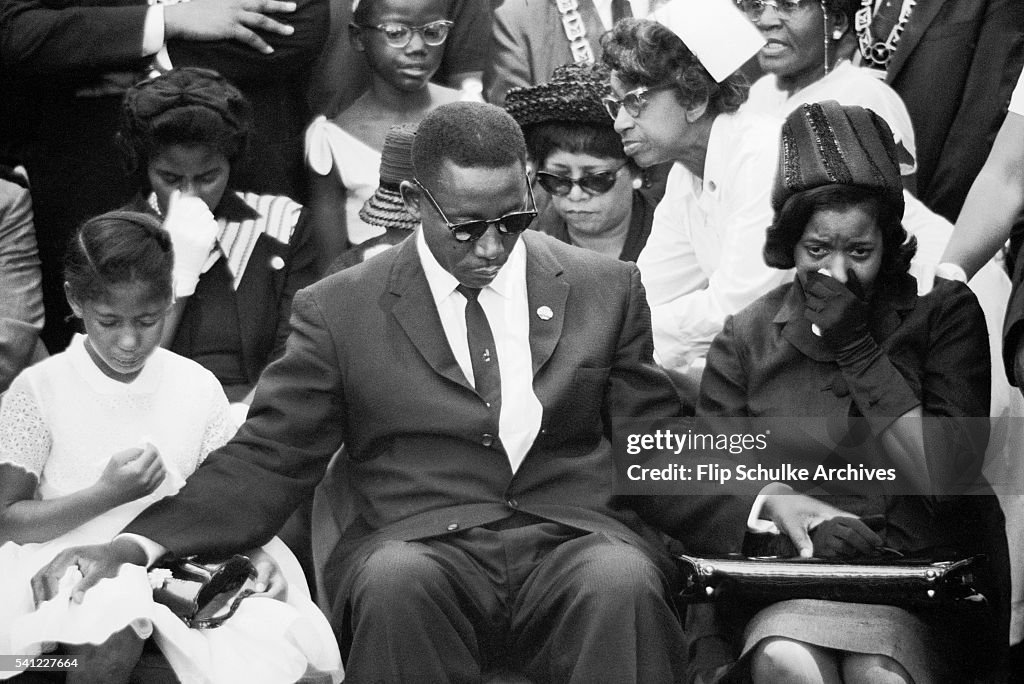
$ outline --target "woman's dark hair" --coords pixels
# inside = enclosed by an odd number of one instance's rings
[[[112,211],[87,220],[79,229],[68,246],[65,258],[65,278],[71,294],[79,301],[96,301],[105,298],[110,286],[133,282],[147,283],[153,296],[170,300],[172,296],[173,251],[170,236],[161,226],[157,218],[144,213],[124,211]]]
[[[532,160],[540,167],[544,165],[550,155],[559,150],[573,154],[583,154],[628,162],[633,161],[624,154],[621,138],[611,126],[565,121],[548,121],[523,127],[528,152]],[[633,163],[630,167],[636,172],[640,171]]]
[[[735,112],[747,99],[749,85],[745,77],[738,71],[718,84],[696,57],[676,34],[661,24],[650,20],[624,19],[616,23],[614,28],[600,37],[604,63],[614,71],[617,78],[632,87],[651,87],[673,82],[678,86],[676,97],[683,106],[706,101],[710,113],[715,114]]]
[[[186,67],[141,82],[129,89],[123,102],[120,128],[116,140],[122,152],[125,165],[134,187],[142,192],[150,191],[147,170],[152,158],[164,148],[174,145],[210,147],[223,154],[232,166],[244,152],[252,126],[251,106],[241,92],[214,70]]]
[[[776,214],[772,225],[768,228],[763,253],[765,261],[769,266],[780,269],[789,269],[795,266],[794,251],[808,224],[816,212],[829,209],[840,210],[855,207],[865,207],[872,213],[880,230],[882,238],[882,261],[879,273],[880,280],[906,274],[909,270],[911,260],[916,252],[917,240],[906,232],[901,223],[902,207],[886,200],[876,191],[850,185],[835,184],[822,186],[799,192],[790,197]]]

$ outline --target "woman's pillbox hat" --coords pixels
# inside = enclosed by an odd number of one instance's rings
[[[832,101],[804,104],[789,115],[782,126],[779,166],[772,193],[772,207],[778,213],[793,194],[828,185],[849,185],[874,191],[895,206],[903,207],[903,189],[896,148],[891,130],[885,120],[870,110],[857,106],[841,106],[838,102]]]
[[[651,17],[668,28],[680,38],[716,82],[721,83],[757,54],[765,42],[764,37],[731,0],[673,0],[653,12]]]
[[[412,230],[420,223],[406,208],[400,192],[401,181],[411,181],[414,177],[412,154],[412,147],[417,127],[415,123],[391,126],[386,135],[381,155],[379,186],[374,193],[363,205],[359,212],[359,217],[368,224],[388,228]]]
[[[504,107],[522,128],[534,124],[556,121],[612,126],[612,122],[602,102],[602,98],[611,94],[609,82],[610,70],[601,63],[574,63],[557,67],[548,82],[532,86],[514,87],[507,92]]]

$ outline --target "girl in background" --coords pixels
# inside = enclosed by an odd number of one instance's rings
[[[385,137],[392,125],[416,123],[437,106],[460,99],[459,91],[432,84],[430,80],[439,67],[452,22],[445,15],[446,3],[442,0],[362,0],[355,8],[349,34],[355,48],[364,55],[371,70],[371,86],[353,104],[329,120],[325,115],[315,119],[306,133],[306,159],[311,172],[310,201],[311,218],[320,248],[321,265],[325,269],[344,249],[384,233],[383,228],[364,222],[358,212],[378,186],[378,169]]]

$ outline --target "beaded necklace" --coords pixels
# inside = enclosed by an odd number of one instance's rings
[[[862,7],[858,10],[855,16],[855,27],[858,32],[860,52],[865,62],[875,68],[885,69],[895,51],[912,12],[918,0],[903,0],[897,22],[892,28],[888,36],[884,41],[876,40],[871,29],[872,21],[878,13],[884,0],[861,0]]]

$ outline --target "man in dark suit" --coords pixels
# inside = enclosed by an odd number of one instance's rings
[[[636,266],[575,249],[526,228],[534,211],[525,173],[525,146],[516,122],[493,105],[457,103],[437,109],[420,124],[413,151],[417,182],[402,184],[407,205],[422,221],[422,229],[398,247],[299,292],[293,302],[292,332],[284,356],[263,373],[249,419],[232,442],[211,456],[178,496],[153,506],[110,545],[70,550],[38,577],[41,595],[67,564],[78,563],[87,575],[80,592],[122,561],[144,563],[161,553],[223,555],[269,538],[321,478],[332,454],[345,442],[345,477],[336,496],[354,511],[325,569],[332,623],[346,651],[348,681],[477,681],[496,654],[504,654],[531,676],[542,681],[666,682],[681,678],[682,631],[669,601],[671,568],[655,536],[633,513],[614,504],[612,496],[611,417],[675,417],[681,409],[671,384],[653,362],[649,314]],[[731,507],[724,499],[699,505]]]
[[[976,0],[968,3],[951,0],[929,0],[907,8],[908,2],[874,3],[875,12],[864,15],[872,20],[858,29],[864,50],[882,61],[866,64],[884,71],[885,81],[899,94],[908,108],[916,135],[917,195],[928,207],[955,224],[970,187],[986,159],[1000,125],[1006,115],[1007,105],[1024,57],[1024,4],[1014,0]],[[884,45],[900,25],[899,16],[908,10],[893,52],[880,48],[873,52],[867,46]]]
[[[620,18],[644,14],[646,10],[658,2],[640,2],[635,9],[631,0],[583,0],[568,2],[552,0],[503,0],[494,8],[494,19],[491,31],[491,54],[484,73],[484,95],[488,102],[502,104],[509,88],[535,85],[548,81],[556,67],[569,63],[599,61],[601,53],[599,39]]]

